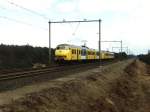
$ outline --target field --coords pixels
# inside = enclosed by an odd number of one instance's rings
[[[18,89],[11,91],[7,91],[3,93],[0,93],[0,112],[150,112],[150,75],[149,66],[138,60],[131,59],[126,61],[121,61],[117,63],[103,67],[91,69],[81,73],[75,73],[70,76],[66,76],[66,77],[37,84],[35,84]]]

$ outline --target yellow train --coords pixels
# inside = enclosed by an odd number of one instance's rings
[[[104,60],[107,59],[113,59],[114,57],[114,53],[106,51],[103,51],[100,53],[94,49],[91,49],[85,46],[78,46],[66,44],[61,44],[57,46],[55,50],[55,61],[75,61],[90,60],[98,60],[99,58]]]

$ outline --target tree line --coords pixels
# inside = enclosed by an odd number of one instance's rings
[[[146,54],[144,54],[138,55],[138,58],[142,61],[148,64],[150,64],[150,53]]]
[[[0,69],[5,68],[26,68],[34,66],[32,65],[36,63],[48,64],[48,48],[44,47],[35,47],[28,45],[19,46],[15,45],[5,45],[1,44],[0,47]],[[52,57],[54,57],[54,49],[52,49]]]

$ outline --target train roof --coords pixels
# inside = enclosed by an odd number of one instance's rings
[[[106,51],[102,50],[101,52],[103,53],[107,53],[114,54],[114,52]]]
[[[77,48],[89,50],[94,50],[92,51],[100,52],[98,50],[89,48],[86,46],[80,46],[68,44],[59,44],[58,46],[57,44],[57,48],[59,46],[68,46],[70,48]],[[103,50],[100,51],[103,53],[109,53],[114,54],[114,52],[107,51]]]
[[[82,48],[79,46],[67,44],[60,44],[56,46],[67,46],[71,48]]]
[[[67,46],[71,48],[77,48],[90,50],[94,50],[96,49],[91,49],[86,46],[80,46],[68,44],[60,44],[56,46]]]
[[[114,52],[107,51],[103,50],[100,51],[103,53],[110,53],[114,54]],[[97,49],[96,52],[99,52]]]

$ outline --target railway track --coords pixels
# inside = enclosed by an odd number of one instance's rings
[[[0,74],[0,92],[9,90],[13,90],[25,86],[38,83],[41,82],[43,82],[55,79],[62,77],[65,77],[71,75],[75,73],[79,73],[90,69],[98,67],[99,65],[103,66],[111,64],[117,62],[115,61],[108,61],[110,62],[93,63],[81,64],[75,65],[77,64],[71,65],[62,65],[58,67],[59,66],[51,66],[50,68],[36,69],[29,70],[29,69],[25,71],[14,72],[14,71],[11,73],[7,71],[6,73]]]
[[[96,63],[90,63],[82,64],[74,65],[76,64],[70,65],[65,65],[57,66],[59,65],[51,66],[46,68],[38,69],[31,69],[30,71],[30,69],[23,71],[18,71],[14,72],[16,71],[9,72],[11,71],[4,72],[2,73],[1,71],[0,76],[0,81],[11,80],[21,78],[28,77],[32,77],[40,75],[52,73],[57,72],[67,71],[69,70],[78,68],[83,67],[90,67],[88,68],[93,67],[95,67],[101,64],[98,62]],[[103,66],[107,64],[114,63],[114,61],[109,62],[105,63],[107,62],[103,63],[101,63],[102,66],[103,64]]]
[[[46,68],[58,66],[59,65],[54,65],[56,64],[49,66],[50,67],[37,68],[25,68],[21,69],[17,68],[11,69],[0,69],[0,76],[2,74],[13,73],[25,71],[29,71],[33,70],[44,69]]]
[[[69,65],[55,66],[46,68],[33,70],[21,71],[17,72],[19,71],[15,72],[14,71],[11,73],[4,73],[0,75],[0,81],[9,80],[20,78],[29,77],[40,75],[45,74],[56,72],[64,71],[65,69],[65,71],[71,69],[76,68],[80,66],[83,66],[81,67],[86,66],[88,65],[84,64],[81,64],[83,65],[75,65],[67,66]]]

